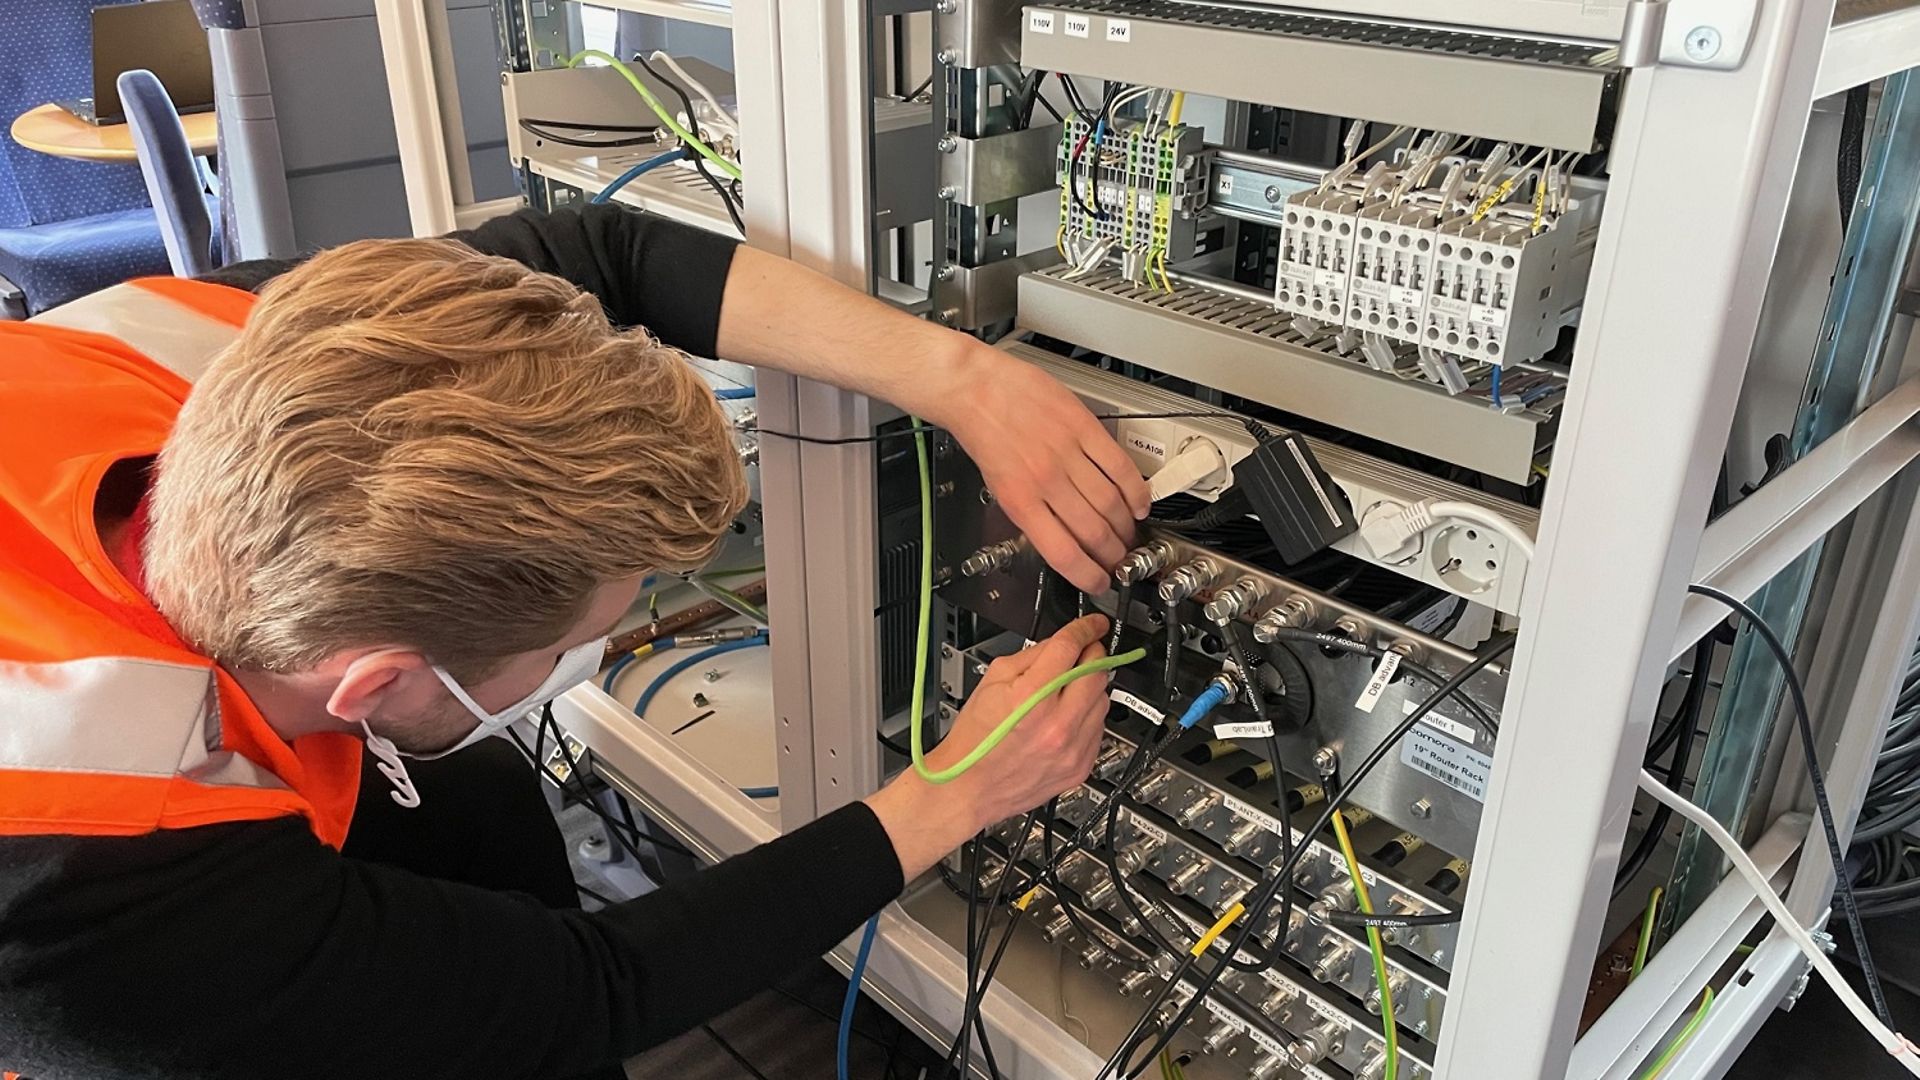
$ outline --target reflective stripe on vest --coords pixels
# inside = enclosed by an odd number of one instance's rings
[[[241,323],[225,318],[229,311],[210,312],[206,307],[183,302],[176,286],[159,284],[173,279],[143,279],[116,285],[46,311],[27,321],[115,337],[191,383],[197,380],[218,353],[238,336]]]

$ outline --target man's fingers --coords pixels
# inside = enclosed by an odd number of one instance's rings
[[[1003,495],[1001,504],[1011,521],[1024,532],[1038,554],[1055,570],[1084,592],[1097,594],[1108,589],[1109,574],[1093,560],[1062,524],[1055,518],[1051,509],[1039,500],[1024,496]]]
[[[1126,549],[1124,541],[1109,522],[1078,488],[1068,483],[1053,486],[1047,497],[1048,506],[1068,529],[1082,551],[1101,567],[1113,567],[1124,557]]]
[[[1131,516],[1136,520],[1144,520],[1152,510],[1148,483],[1141,475],[1139,470],[1118,443],[1095,421],[1096,427],[1081,439],[1081,447],[1084,453],[1110,481],[1131,511]]]
[[[1023,682],[1032,684],[1025,691],[1030,693],[1075,665],[1079,657],[1091,646],[1097,646],[1109,623],[1104,615],[1092,614],[1075,619],[1036,647],[1025,651],[1034,658],[1023,676]]]
[[[1095,675],[1089,675],[1070,684],[1061,694],[1060,706],[1068,717],[1074,718],[1077,722],[1095,707],[1096,703],[1104,702],[1107,695],[1107,679]],[[1096,641],[1086,645],[1080,650],[1075,666],[1093,661],[1106,654],[1103,645]],[[1104,716],[1105,709],[1103,704],[1098,711]]]
[[[1068,475],[1079,492],[1105,521],[1123,550],[1134,536],[1136,522],[1131,508],[1116,485],[1088,458],[1082,456],[1068,465]]]

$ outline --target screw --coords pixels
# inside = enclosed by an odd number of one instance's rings
[[[709,703],[709,699],[702,693],[696,692],[692,697],[691,701],[692,705],[698,708],[706,707]]]
[[[1338,754],[1332,747],[1322,747],[1313,752],[1312,763],[1318,775],[1324,778],[1332,776],[1338,769]]]
[[[957,149],[958,143],[957,139],[952,135],[942,135],[936,145],[937,149],[942,153],[952,153]]]
[[[958,4],[957,0],[940,0],[935,6],[937,11],[941,14],[950,15],[958,11]]]
[[[957,194],[957,190],[954,186],[948,185],[943,185],[936,191],[936,197],[942,200],[951,200],[955,198]]]
[[[935,58],[941,65],[950,66],[954,64],[958,57],[957,51],[951,47],[941,49]]]
[[[703,673],[703,680],[709,684],[718,682],[723,674],[717,669],[710,669]]]
[[[1264,189],[1263,196],[1270,204],[1278,204],[1282,199],[1283,194],[1277,186],[1269,185]]]
[[[950,308],[941,309],[936,316],[936,320],[943,325],[951,326],[955,324],[960,313],[958,308]]]
[[[997,602],[1001,597],[1001,592],[997,589],[990,589],[987,595],[988,600],[991,602]]]
[[[955,647],[950,643],[942,643],[940,647],[940,654],[942,658],[949,658],[955,654]]]
[[[951,264],[947,264],[941,266],[936,273],[937,280],[944,281],[951,281],[956,275],[956,268]]]
[[[1430,818],[1433,809],[1430,800],[1424,798],[1420,798],[1410,805],[1410,811],[1415,818],[1424,819]]]
[[[1686,55],[1698,64],[1710,61],[1720,52],[1722,44],[1722,35],[1715,27],[1704,25],[1693,28],[1688,32],[1684,40]]]

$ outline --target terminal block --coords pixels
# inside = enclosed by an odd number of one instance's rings
[[[1178,124],[1149,126],[1137,120],[1099,120],[1074,112],[1065,120],[1055,162],[1061,195],[1061,249],[1071,263],[1089,268],[1116,254],[1129,280],[1166,284],[1166,262],[1191,257],[1196,242],[1196,213],[1207,195],[1201,128]]]
[[[1554,346],[1570,306],[1565,268],[1570,263],[1568,218],[1535,226],[1532,214],[1524,211],[1495,215],[1476,221],[1465,215],[1436,229],[1434,255],[1421,334],[1422,344],[1471,360],[1502,364],[1536,359]]]
[[[1276,307],[1308,318],[1336,325],[1344,325],[1358,229],[1357,215],[1362,207],[1361,188],[1356,184],[1344,184],[1325,190],[1315,188],[1300,192],[1288,198],[1276,269]]]
[[[1436,199],[1420,198],[1397,206],[1384,202],[1365,208],[1359,214],[1345,326],[1412,344],[1420,344],[1438,237],[1435,230],[1443,215]]]

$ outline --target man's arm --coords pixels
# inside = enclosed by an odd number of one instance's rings
[[[856,804],[787,836],[639,898],[595,913],[548,910],[524,895],[492,892],[343,857],[321,846],[298,819],[217,826],[137,837],[0,837],[0,869],[39,862],[58,873],[43,894],[0,904],[0,1045],[7,1046],[7,1067],[28,1075],[254,1077],[361,1076],[552,1078],[603,1068],[719,1013],[833,947],[902,888],[900,866],[875,813]]]
[[[1002,508],[1050,565],[1084,591],[1097,594],[1108,588],[1107,570],[1123,557],[1136,520],[1146,516],[1151,506],[1139,470],[1077,397],[1038,369],[970,337],[911,316],[787,260],[744,247],[735,256],[727,282],[717,336],[719,353],[727,358],[807,377],[877,397],[951,431],[974,460]]]

